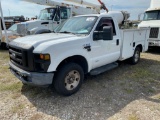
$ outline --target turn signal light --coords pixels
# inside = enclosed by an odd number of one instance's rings
[[[50,55],[48,54],[40,54],[40,59],[45,60],[50,60]]]

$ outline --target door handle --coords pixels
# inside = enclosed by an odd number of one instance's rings
[[[91,46],[90,45],[86,45],[85,44],[84,49],[87,49],[87,51],[91,51]]]
[[[119,39],[116,40],[116,44],[118,47],[119,43]]]

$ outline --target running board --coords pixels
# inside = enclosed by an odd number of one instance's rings
[[[110,70],[115,68],[118,67],[118,63],[114,62],[115,63],[108,64],[104,66],[91,70],[90,75],[97,75]]]

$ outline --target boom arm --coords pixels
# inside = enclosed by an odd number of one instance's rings
[[[104,3],[100,0],[97,1],[101,4],[101,9],[103,9],[107,11],[108,13],[108,10]]]
[[[73,13],[77,15],[86,14],[93,14],[100,13],[101,7],[103,5],[98,4],[100,5],[98,5],[84,1],[85,0],[65,0],[61,1],[51,0],[21,0],[24,1],[29,2],[42,5],[53,6],[67,6],[72,8]]]

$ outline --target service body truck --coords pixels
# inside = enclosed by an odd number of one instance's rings
[[[118,66],[117,61],[121,61],[129,59],[132,64],[138,63],[140,59],[140,52],[144,52],[148,50],[148,45],[149,29],[132,29],[128,30],[123,29],[119,29],[119,23],[123,22],[123,15],[120,11],[115,14],[111,13],[86,15],[73,17],[68,20],[63,24],[62,24],[56,29],[56,33],[51,33],[36,35],[28,36],[17,39],[9,43],[10,67],[11,72],[19,79],[25,84],[40,85],[53,85],[57,92],[64,95],[70,95],[78,91],[78,90],[82,84],[85,74],[89,73],[92,75],[97,75],[105,71],[109,70]],[[118,19],[122,18],[121,20]],[[120,16],[117,15],[120,14]]]
[[[158,0],[151,0],[151,2],[150,6],[146,11],[144,15],[144,19],[143,20],[138,26],[140,28],[144,28],[149,27],[150,29],[149,42],[149,46],[152,47],[160,47],[160,1]]]

